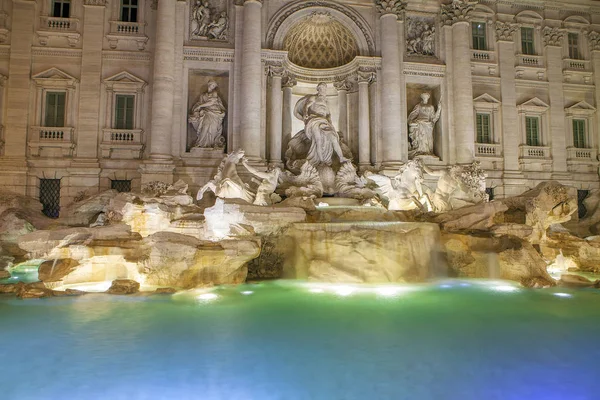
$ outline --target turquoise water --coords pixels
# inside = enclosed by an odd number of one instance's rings
[[[173,296],[131,297],[92,295],[24,301],[0,296],[0,399],[265,399],[412,399],[480,399],[600,399],[597,381],[600,376],[600,291],[524,290],[503,283],[485,287],[457,281],[423,287],[371,289],[293,284],[284,281],[217,289],[209,293],[181,294]]]

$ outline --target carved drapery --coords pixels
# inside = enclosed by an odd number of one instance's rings
[[[497,40],[502,41],[514,41],[514,35],[517,31],[519,27],[517,23],[505,22],[498,21],[495,25],[496,34]]]
[[[554,27],[549,27],[547,26],[542,29],[544,47],[545,46],[562,46],[562,42],[564,38],[565,34],[565,30]]]
[[[450,4],[442,5],[441,8],[441,19],[445,25],[452,25],[457,22],[468,21],[471,13],[478,2],[477,1],[459,0],[453,0]]]
[[[375,3],[378,11],[382,16],[388,14],[393,14],[400,18],[401,18],[406,5],[402,0],[376,0]]]

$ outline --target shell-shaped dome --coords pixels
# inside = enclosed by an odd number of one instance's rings
[[[283,43],[283,49],[288,51],[288,57],[291,62],[303,67],[319,69],[332,68],[344,65],[353,60],[358,54],[358,48],[356,40],[350,30],[341,23],[333,18],[329,13],[314,13],[295,24],[288,32]]]

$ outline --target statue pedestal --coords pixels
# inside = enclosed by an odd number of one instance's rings
[[[225,155],[223,148],[192,148],[189,153],[185,153],[181,156],[185,161],[185,165],[198,165],[196,166],[214,165],[218,166],[222,160]]]

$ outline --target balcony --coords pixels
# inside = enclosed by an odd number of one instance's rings
[[[116,49],[119,41],[122,40],[131,40],[135,41],[139,50],[144,50],[148,40],[148,38],[145,34],[145,23],[134,22],[114,21],[110,21],[110,32],[107,37],[111,49]]]
[[[488,63],[496,63],[496,58],[495,53],[494,51],[476,50],[471,50],[471,61],[473,62]]]
[[[544,68],[544,60],[543,56],[533,55],[518,54],[517,57],[517,65],[520,66],[527,67]]]
[[[32,126],[30,130],[28,145],[32,156],[36,157],[41,156],[53,156],[72,157],[75,146],[73,139],[74,128],[70,127],[46,127]]]
[[[100,145],[102,157],[104,158],[119,159],[137,159],[141,158],[144,146],[142,142],[143,132],[141,129],[131,130],[107,129],[103,129],[103,139]]]
[[[597,162],[597,150],[590,148],[582,148],[568,147],[567,150],[568,161],[589,162]]]
[[[50,37],[63,37],[67,39],[69,46],[73,47],[76,46],[80,39],[79,26],[79,20],[75,18],[64,18],[45,16],[41,16],[39,29],[37,33],[40,44],[44,46],[47,45]]]
[[[533,146],[521,145],[520,148],[521,152],[520,153],[520,159],[532,159],[545,160],[543,159],[551,160],[550,147],[544,146]]]
[[[587,60],[569,59],[564,59],[563,62],[563,69],[566,70],[586,72],[587,71],[591,71],[591,61]]]
[[[475,143],[475,157],[502,157],[502,146],[499,144],[493,144]]]

